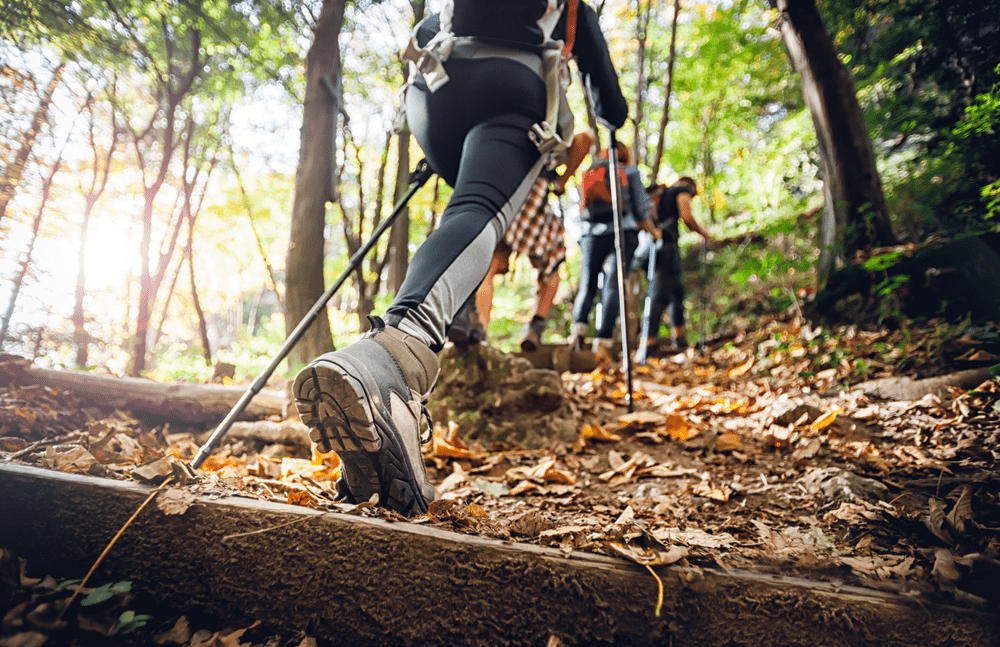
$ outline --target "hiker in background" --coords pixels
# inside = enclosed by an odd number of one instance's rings
[[[569,342],[576,351],[581,349],[589,331],[589,317],[598,289],[598,280],[607,259],[613,269],[617,262],[612,205],[610,199],[608,150],[604,150],[599,161],[584,173],[582,183],[583,202],[581,210],[582,234],[579,242],[581,250],[581,264],[579,286],[573,309],[574,324]],[[638,242],[638,230],[655,231],[649,215],[649,202],[638,168],[631,164],[628,148],[619,141],[617,151],[620,168],[621,194],[623,198],[622,221],[622,261],[625,268],[630,267]],[[592,349],[601,361],[610,359],[615,325],[619,314],[619,289],[616,271],[605,272],[600,301],[600,310],[596,325],[596,335],[592,343]]]
[[[491,314],[494,291],[494,277],[509,272],[512,255],[525,254],[537,274],[535,293],[535,307],[532,318],[526,325],[520,345],[522,351],[539,350],[549,313],[559,286],[558,269],[566,257],[565,232],[562,219],[554,213],[549,200],[549,193],[563,194],[567,182],[573,176],[588,153],[594,138],[591,132],[581,132],[574,135],[563,172],[546,171],[537,180],[527,200],[511,223],[494,252],[489,271],[475,294],[475,311],[470,301],[457,315],[449,331],[449,339],[460,345],[485,341]]]
[[[624,124],[628,110],[594,10],[580,0],[519,0],[501,3],[452,1],[417,25],[403,58],[413,64],[404,99],[408,124],[430,166],[454,190],[437,227],[413,255],[405,279],[383,319],[372,317],[372,329],[355,343],[318,358],[300,372],[292,385],[299,416],[322,451],[337,451],[343,474],[337,485],[340,498],[354,503],[373,501],[407,515],[423,513],[436,494],[427,477],[419,445],[430,440],[432,428],[424,404],[438,377],[440,351],[455,313],[476,290],[489,269],[492,253],[549,159],[572,135],[560,106],[566,106],[565,89],[559,79],[567,79],[566,58],[573,55],[593,97],[596,114],[616,129]]]
[[[659,341],[659,329],[664,311],[669,309],[671,326],[671,349],[677,351],[686,349],[688,345],[685,329],[684,298],[685,292],[682,280],[681,257],[679,246],[678,222],[682,220],[688,228],[702,236],[706,244],[711,238],[709,232],[695,219],[692,210],[692,200],[697,194],[696,180],[684,175],[671,186],[657,185],[651,188],[656,218],[656,230],[653,236],[655,243],[649,247],[649,253],[655,254],[653,275],[648,285],[647,292],[649,321],[643,321],[643,330],[647,332],[646,348],[654,351]]]

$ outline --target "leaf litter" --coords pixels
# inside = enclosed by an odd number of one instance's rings
[[[992,579],[1000,574],[1000,498],[1000,383],[987,379],[969,391],[953,387],[912,401],[883,400],[866,393],[864,381],[900,374],[887,347],[901,348],[911,359],[908,375],[939,374],[969,367],[968,359],[993,351],[970,338],[937,343],[934,330],[910,331],[906,341],[897,332],[825,331],[792,319],[715,343],[702,355],[695,350],[635,367],[634,413],[626,413],[624,375],[611,369],[563,376],[563,396],[572,412],[577,438],[531,448],[504,442],[485,444],[465,439],[456,423],[438,424],[423,455],[438,496],[426,515],[409,520],[457,532],[625,558],[648,567],[666,564],[737,567],[873,586],[993,608],[1000,606]],[[99,412],[67,393],[12,383],[0,391],[0,458],[91,475],[155,483],[181,471],[197,450],[203,430],[171,430],[168,424],[153,428],[123,412]],[[295,447],[242,440],[223,445],[198,472],[166,491],[158,504],[163,514],[183,514],[198,496],[243,496],[351,514],[399,519],[397,514],[368,503],[357,505],[336,502],[337,456],[313,451],[304,457]]]

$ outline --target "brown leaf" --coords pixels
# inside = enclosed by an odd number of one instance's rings
[[[48,636],[42,633],[33,631],[21,632],[9,637],[3,639],[3,643],[4,647],[40,647],[48,641]]]
[[[63,472],[89,474],[98,474],[103,472],[104,466],[87,450],[80,446],[76,446],[64,452],[59,452],[51,445],[46,452],[45,461],[50,467]]]
[[[172,464],[175,459],[171,457],[166,457],[132,470],[131,477],[140,482],[149,484],[158,485],[164,481],[173,474],[173,469]]]
[[[194,504],[196,498],[195,494],[189,491],[178,488],[167,488],[158,495],[156,502],[159,509],[167,515],[181,515],[185,513],[190,506]]]
[[[636,426],[657,425],[665,422],[665,415],[648,411],[637,411],[619,416],[618,421],[620,428],[631,426]]]
[[[933,498],[929,498],[929,514],[923,520],[926,527],[937,537],[948,544],[954,544],[954,541],[944,526],[946,522],[946,518],[943,509],[943,503]]]
[[[718,488],[712,486],[706,481],[702,481],[697,484],[689,487],[687,491],[695,495],[722,502],[727,502],[732,492],[731,489],[725,486]]]
[[[721,452],[738,451],[743,448],[743,443],[742,439],[737,433],[728,432],[719,436],[716,440],[715,447],[716,451]]]
[[[184,644],[191,640],[192,636],[186,616],[181,616],[175,623],[172,628],[159,634],[154,635],[153,639],[156,644],[161,645],[168,642],[173,643]]]
[[[487,516],[487,513],[483,507],[475,503],[471,503],[466,507],[465,512],[468,516],[475,518],[482,518]]]
[[[965,534],[967,529],[967,523],[973,522],[974,517],[971,506],[972,498],[972,488],[966,484],[963,488],[955,505],[947,517],[949,524],[960,534]]]
[[[935,551],[935,561],[931,573],[944,588],[954,587],[954,583],[960,579],[961,575],[956,567],[955,562],[949,550],[941,548]]]
[[[538,511],[533,510],[509,522],[509,530],[513,533],[529,537],[534,537],[538,535],[543,531],[552,529],[556,527],[555,523],[543,517]]]
[[[22,450],[30,444],[27,440],[19,437],[0,437],[0,451],[11,452],[16,452]]]

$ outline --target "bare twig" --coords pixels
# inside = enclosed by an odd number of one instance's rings
[[[221,538],[222,541],[269,532],[278,529],[288,526],[313,520],[325,515],[325,513],[314,516],[299,519],[279,525],[253,531],[228,535]]]

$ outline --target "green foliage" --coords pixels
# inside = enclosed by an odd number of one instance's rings
[[[996,62],[1000,57],[1000,41],[993,35],[1000,26],[1000,17],[991,3],[962,2],[931,3],[920,0],[831,0],[822,4],[828,25],[851,72],[874,140],[881,174],[891,212],[904,237],[917,241],[937,231],[955,232],[982,229],[984,213],[992,213],[990,188],[1000,177],[996,135],[991,129],[998,116],[995,84],[1000,80]]]
[[[126,594],[131,591],[132,586],[130,581],[120,581],[122,582],[107,583],[93,590],[80,600],[80,606],[85,607],[96,605],[111,599],[117,594]]]

